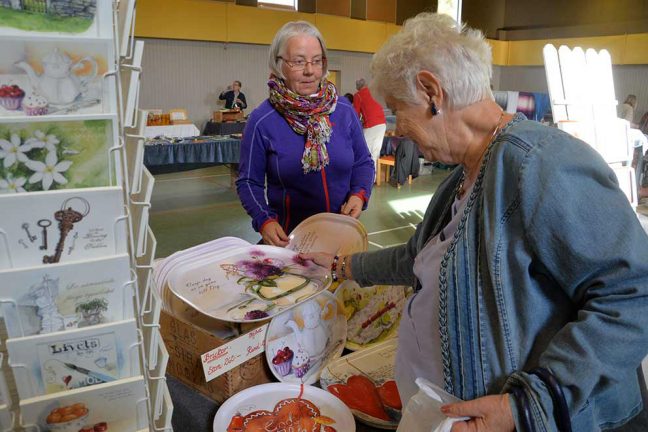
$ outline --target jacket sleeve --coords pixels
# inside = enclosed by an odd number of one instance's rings
[[[358,117],[359,119],[361,115],[361,97],[359,92],[358,92],[354,95],[353,100],[353,107]]]
[[[636,371],[648,350],[648,239],[623,192],[619,188],[615,174],[595,151],[586,145],[565,145],[566,140],[553,137],[530,151],[524,163],[518,191],[527,240],[548,276],[567,294],[574,304],[573,320],[554,335],[539,359],[539,366],[549,369],[561,384],[571,416],[576,415],[612,385],[624,381],[630,389],[636,379]],[[545,387],[533,376],[518,372],[508,379],[523,382],[535,413],[541,414],[536,419],[553,419],[553,405]]]
[[[271,219],[276,219],[277,215],[270,208],[266,200],[265,193],[266,163],[266,148],[264,140],[259,131],[257,126],[257,122],[250,121],[246,124],[240,149],[239,170],[239,176],[236,182],[237,192],[244,208],[248,214],[252,219],[252,226],[258,232],[264,223]]]
[[[243,93],[239,93],[239,97],[238,97],[242,104],[241,109],[245,109],[247,108],[247,104],[245,95]]]
[[[362,197],[364,202],[363,206],[363,210],[367,208],[368,203],[375,178],[375,170],[374,163],[371,157],[362,129],[358,120],[355,116],[351,115],[351,136],[354,159],[351,178],[349,195],[357,195]]]
[[[226,91],[222,91],[224,92],[221,92],[219,96],[219,100],[226,100],[227,91],[226,93]]]
[[[382,284],[416,286],[416,279],[413,271],[417,240],[420,234],[422,225],[419,224],[414,235],[405,244],[376,251],[359,253],[355,254],[351,256],[351,270],[354,280],[361,286],[368,286]]]

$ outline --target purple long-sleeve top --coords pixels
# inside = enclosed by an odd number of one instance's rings
[[[358,119],[351,105],[343,98],[339,98],[335,110],[330,116],[333,132],[327,145],[330,161],[328,165],[320,171],[304,174],[301,161],[306,137],[293,131],[282,115],[277,112],[267,99],[250,114],[244,131],[240,152],[239,175],[237,182],[237,191],[244,208],[251,217],[254,229],[258,231],[271,220],[277,220],[287,234],[299,223],[310,216],[324,212],[340,213],[341,207],[352,194],[363,198],[366,209],[374,179],[374,166]]]

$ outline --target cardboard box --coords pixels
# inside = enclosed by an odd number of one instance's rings
[[[244,119],[244,115],[243,111],[229,110],[224,110],[220,111],[213,111],[213,121],[217,122],[240,121]]]
[[[195,325],[175,316],[163,310],[160,317],[160,328],[161,334],[170,356],[166,372],[216,402],[221,403],[233,395],[246,388],[275,380],[266,362],[265,355],[262,353],[209,382],[205,382],[204,374],[200,356],[205,353],[231,340],[222,339]]]

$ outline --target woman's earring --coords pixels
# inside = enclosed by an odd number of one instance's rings
[[[430,107],[431,112],[433,116],[437,116],[436,115],[441,113],[441,110],[437,108],[434,102],[433,101]]]

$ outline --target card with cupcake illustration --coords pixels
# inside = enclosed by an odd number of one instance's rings
[[[80,388],[63,393],[59,393],[26,399],[20,402],[21,425],[28,430],[38,430],[42,432],[108,432],[112,431],[127,432],[136,432],[148,427],[147,404],[144,380],[143,375],[93,386]]]
[[[9,356],[9,363],[12,368],[18,392],[21,399],[97,385],[140,374],[139,355],[139,345],[137,327],[134,319],[86,327],[62,333],[60,332],[28,337],[8,339],[6,343]]]
[[[330,292],[324,291],[316,297],[272,319],[267,331],[265,345],[266,358],[275,377],[282,382],[312,384],[318,380],[321,370],[332,360],[340,356],[344,348],[345,339],[347,328],[342,304]]]
[[[27,117],[34,121],[44,116],[64,115],[107,114],[116,112],[116,94],[115,77],[105,73],[114,69],[115,56],[112,41],[100,39],[58,41],[54,39],[38,40],[0,37],[0,117]]]
[[[127,252],[128,240],[126,228],[126,218],[123,191],[122,187],[108,187],[14,194],[0,194],[0,207],[2,214],[0,221],[0,270],[38,266],[44,264],[69,263],[111,256]]]
[[[113,38],[112,17],[112,2],[100,0],[35,0],[29,1],[5,0],[0,2],[0,36],[36,36],[52,38],[63,37],[98,38]]]
[[[33,267],[20,270],[10,270],[0,271],[0,278],[3,282],[0,286],[0,297],[4,300],[1,305],[8,336],[14,338],[80,329],[123,320],[133,317],[133,297],[135,289],[130,270],[130,260],[127,254],[106,258],[85,260],[81,263],[61,264]]]
[[[122,178],[117,152],[108,150],[115,145],[117,120],[114,116],[97,116],[80,120],[66,120],[39,122],[15,121],[0,124],[0,194],[108,186]]]

